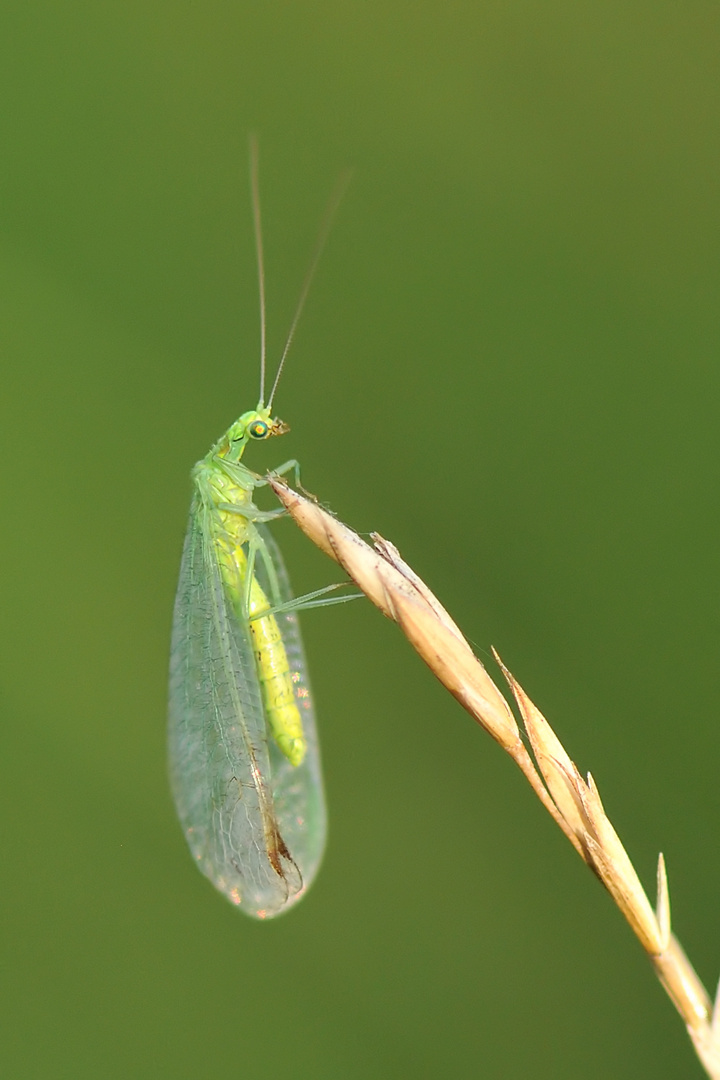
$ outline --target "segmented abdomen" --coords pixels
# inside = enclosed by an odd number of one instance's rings
[[[297,706],[293,678],[277,620],[272,614],[262,615],[273,606],[253,574],[249,599],[250,630],[266,712],[267,724],[278,747],[292,765],[297,766],[303,761],[307,747],[300,714]],[[242,612],[247,573],[247,556],[241,544],[227,536],[216,537],[216,542],[223,579],[240,616]]]

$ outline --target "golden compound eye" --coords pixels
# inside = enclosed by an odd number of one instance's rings
[[[248,428],[248,433],[252,438],[259,439],[266,437],[269,431],[269,425],[263,421],[258,420],[251,423]]]

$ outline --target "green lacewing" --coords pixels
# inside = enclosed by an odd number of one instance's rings
[[[326,840],[326,815],[316,723],[296,611],[283,561],[267,524],[282,511],[261,511],[253,502],[254,492],[266,482],[240,462],[247,445],[288,431],[288,427],[271,413],[274,394],[341,191],[328,208],[267,404],[265,404],[265,286],[256,143],[251,140],[251,184],[259,282],[261,334],[260,403],[237,419],[192,471],[193,494],[174,611],[169,688],[169,756],[171,784],[178,814],[189,846],[199,868],[230,901],[252,917],[269,918],[286,910],[304,894],[318,871]],[[272,471],[279,474],[299,467],[292,460]]]

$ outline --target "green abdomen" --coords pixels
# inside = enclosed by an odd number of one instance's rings
[[[297,766],[302,762],[307,748],[300,713],[296,703],[294,682],[278,623],[273,614],[261,615],[273,606],[253,574],[249,598],[249,627],[266,713],[266,722],[278,747],[292,765]],[[223,578],[239,618],[246,618],[243,601],[246,588],[247,556],[242,544],[247,541],[247,530],[240,515],[225,514],[225,528],[235,527],[232,538],[226,534],[215,539]]]

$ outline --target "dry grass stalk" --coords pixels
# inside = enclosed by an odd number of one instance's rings
[[[269,478],[270,485],[295,521],[316,545],[342,566],[351,578],[385,615],[396,621],[430,669],[471,715],[513,758],[556,823],[607,889],[650,958],[660,980],[685,1023],[698,1057],[709,1077],[720,1080],[720,1004],[713,1006],[705,989],[671,930],[669,896],[663,855],[659,855],[656,911],[652,908],[630,860],[607,815],[591,775],[584,779],[545,719],[495,652],[495,656],[516,700],[535,762],[524,745],[518,725],[505,699],[449,615],[390,543],[374,535],[374,548],[312,501],[299,495],[275,476]]]

